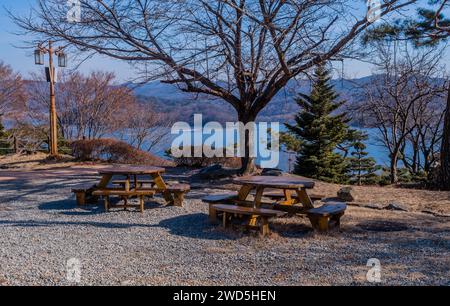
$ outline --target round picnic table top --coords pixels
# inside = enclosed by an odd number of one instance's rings
[[[166,172],[164,168],[148,166],[110,166],[112,167],[104,168],[99,170],[98,173],[102,175],[147,175],[163,173]]]
[[[313,189],[315,185],[314,181],[303,177],[281,176],[245,176],[238,178],[234,179],[234,183],[242,185],[249,185],[258,187],[262,187],[280,189],[301,189],[299,188]]]

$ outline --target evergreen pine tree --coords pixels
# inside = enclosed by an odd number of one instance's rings
[[[355,142],[353,147],[354,151],[350,154],[353,156],[349,158],[349,164],[350,180],[351,182],[360,186],[366,184],[376,184],[379,180],[379,176],[375,173],[382,168],[376,164],[376,162],[373,158],[369,157],[366,151],[366,146],[363,141],[367,139],[367,135],[363,135],[363,138]]]
[[[295,119],[296,125],[285,124],[290,133],[300,141],[301,147],[298,152],[296,165],[293,173],[329,182],[344,183],[347,179],[347,161],[342,155],[337,152],[337,147],[347,141],[351,130],[349,128],[345,112],[337,114],[338,109],[345,103],[336,101],[338,96],[330,83],[331,79],[330,72],[321,65],[316,70],[314,76],[314,83],[310,95],[300,94],[296,100],[297,104],[301,107],[301,111],[297,115]]]

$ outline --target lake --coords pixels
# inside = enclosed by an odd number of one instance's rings
[[[389,164],[389,154],[387,150],[377,142],[376,137],[379,130],[373,129],[358,129],[366,132],[369,136],[368,140],[365,142],[369,156],[374,158],[379,165],[386,166]],[[178,136],[169,134],[160,144],[156,146],[152,153],[161,157],[166,158],[165,151],[170,148],[172,141]],[[296,159],[295,155],[282,152],[280,154],[280,160],[278,168],[287,171],[292,170]],[[227,140],[227,145],[231,145],[235,143],[235,139]],[[203,141],[210,136],[208,135],[203,135]],[[257,158],[257,163],[262,159]],[[193,129],[192,134],[197,133]]]

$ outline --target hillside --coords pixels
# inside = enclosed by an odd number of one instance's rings
[[[236,120],[236,113],[230,105],[220,100],[191,94],[182,92],[175,86],[156,81],[144,85],[126,84],[133,89],[141,101],[155,105],[155,109],[168,113],[177,114],[177,119],[182,120],[191,119],[194,114],[203,113],[205,121],[215,121],[224,122]],[[293,81],[289,83],[284,90],[280,91],[264,110],[259,114],[258,121],[274,121],[285,122],[292,119],[298,108],[294,101],[296,94],[300,92],[308,93],[310,89],[310,84],[309,80]],[[352,104],[358,94],[358,87],[370,81],[372,77],[363,78],[348,80],[333,80],[333,85],[342,98]]]

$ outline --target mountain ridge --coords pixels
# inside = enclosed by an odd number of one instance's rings
[[[154,81],[142,85],[138,85],[131,83],[124,84],[134,91],[139,100],[143,103],[151,103],[155,109],[162,112],[174,114],[177,120],[192,120],[194,114],[203,114],[205,121],[213,121],[224,122],[237,120],[237,115],[233,107],[223,100],[194,95],[190,93],[185,93],[172,84],[166,84],[159,81]],[[281,90],[263,110],[258,116],[257,121],[277,121],[283,123],[292,120],[299,109],[293,98],[300,92],[305,93],[310,93],[311,84],[309,80],[292,80],[285,88]],[[374,76],[369,76],[365,77],[352,79],[333,79],[332,83],[341,99],[353,103],[361,85],[365,84],[371,81]]]

